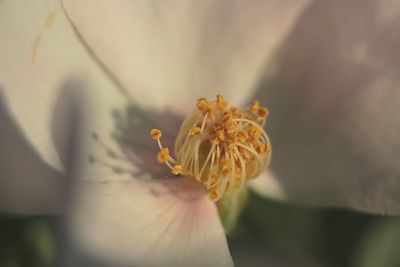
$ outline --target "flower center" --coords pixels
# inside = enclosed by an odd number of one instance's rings
[[[215,201],[219,200],[225,192],[241,190],[246,180],[253,179],[260,175],[269,161],[271,153],[271,146],[268,137],[263,128],[269,113],[267,108],[263,107],[256,100],[247,110],[228,106],[222,95],[217,95],[216,101],[209,101],[203,98],[197,100],[197,108],[184,120],[176,140],[174,149],[175,159],[171,156],[168,148],[162,146],[160,139],[163,133],[157,129],[152,129],[150,133],[151,137],[157,140],[160,150],[156,159],[170,168],[173,174],[193,177],[205,187],[211,199]]]

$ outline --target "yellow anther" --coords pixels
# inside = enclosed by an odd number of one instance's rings
[[[206,114],[213,115],[216,109],[216,104],[213,102],[209,102],[204,98],[200,98],[197,102],[197,106],[198,110],[200,110],[203,114],[204,115]]]
[[[220,110],[225,110],[225,108],[226,108],[228,104],[227,101],[224,100],[223,96],[218,94],[216,97],[217,99],[217,105]]]
[[[257,114],[258,111],[260,107],[259,102],[260,101],[254,101],[252,105],[251,105],[249,109],[253,114]]]
[[[223,131],[219,131],[218,134],[218,138],[220,142],[221,140],[221,142],[225,140],[225,135]]]
[[[228,128],[226,129],[225,130],[226,134],[232,136],[230,135],[234,135],[236,133],[236,129],[234,128]]]
[[[169,155],[162,152],[159,152],[157,155],[157,160],[159,163],[163,163],[167,162],[168,156]]]
[[[217,132],[223,129],[222,125],[218,123],[215,123],[214,125],[210,127],[210,132],[216,133]]]
[[[209,104],[208,102],[207,110],[208,114],[213,115],[214,111],[215,113],[216,107],[215,103],[211,102]]]
[[[261,144],[258,144],[254,145],[256,151],[260,154],[265,153],[269,153],[271,149],[271,147],[269,143],[265,143]]]
[[[236,180],[239,181],[242,179],[241,172],[241,168],[237,167],[236,170]]]
[[[191,132],[191,136],[193,136],[197,135],[201,132],[201,128],[199,127],[195,127],[193,128],[192,128]]]
[[[225,157],[221,157],[219,163],[222,167],[227,166],[229,167],[230,163],[230,161],[228,161]]]
[[[260,146],[261,153],[269,153],[271,148],[271,147],[269,143],[265,143]]]
[[[169,148],[165,147],[163,149],[162,147],[161,153],[162,153],[168,156],[169,154]]]
[[[197,102],[197,107],[204,115],[208,110],[208,103],[206,99],[202,98],[200,98]]]
[[[252,125],[249,131],[248,130],[248,135],[254,139],[258,139],[259,138],[261,134],[260,130],[253,126]]]
[[[235,129],[237,128],[237,124],[231,120],[229,120],[224,123],[224,128],[227,129]]]
[[[230,167],[227,165],[223,165],[222,168],[222,173],[221,173],[223,177],[228,177],[231,173]]]
[[[168,160],[169,156],[169,149],[165,147],[163,148],[162,148],[160,152],[157,155],[157,159],[159,163],[164,163]]]
[[[157,139],[161,138],[162,134],[162,132],[158,129],[152,129],[150,132],[150,134],[153,139]]]
[[[241,114],[239,109],[235,107],[232,107],[230,110],[231,114],[235,117],[241,116],[239,115]]]
[[[209,189],[208,193],[211,199],[214,200],[218,200],[221,196],[220,190],[218,188],[214,188],[210,190]]]
[[[229,151],[233,150],[237,145],[235,137],[234,139],[227,139],[226,144],[228,152]]]
[[[257,146],[256,151],[261,154],[261,153],[265,153],[266,149],[264,145],[260,144],[262,145]]]
[[[237,126],[234,122],[230,121],[226,123],[225,122],[224,128],[225,132],[229,135],[232,135],[236,133],[237,131]]]
[[[263,108],[258,109],[257,114],[258,117],[265,118],[269,115],[269,110],[267,108],[261,107]]]
[[[251,159],[250,154],[248,151],[248,150],[241,148],[239,148],[240,153],[243,158],[243,159],[247,161]]]
[[[183,170],[181,165],[175,165],[172,169],[172,173],[176,175],[182,174],[182,172]]]
[[[242,117],[249,120],[252,120],[253,118],[250,114],[246,113],[244,113],[243,112]]]
[[[224,123],[231,121],[233,118],[232,113],[230,112],[224,112],[222,117],[221,122]]]
[[[247,141],[248,137],[248,133],[244,131],[239,131],[237,135],[238,140],[242,143],[245,143]]]

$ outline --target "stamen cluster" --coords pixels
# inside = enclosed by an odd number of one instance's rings
[[[264,169],[270,158],[271,150],[269,139],[263,128],[269,113],[267,108],[263,107],[256,100],[246,111],[235,107],[228,107],[228,102],[224,100],[223,95],[217,95],[216,100],[210,102],[203,98],[197,100],[197,108],[184,120],[175,143],[175,151],[176,159],[172,158],[168,148],[162,146],[160,139],[162,135],[161,131],[153,128],[150,133],[152,138],[157,140],[160,150],[157,156],[158,162],[165,164],[170,168],[173,174],[177,175],[181,174],[193,177],[199,182],[203,184],[212,200],[218,201],[224,193],[236,190],[241,190],[246,180],[256,178]]]

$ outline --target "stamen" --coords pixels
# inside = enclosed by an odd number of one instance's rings
[[[260,101],[254,101],[252,105],[251,105],[249,109],[251,113],[256,114],[257,114],[258,111],[260,107],[259,102]]]
[[[205,127],[207,118],[209,113],[206,113],[203,120],[201,125],[200,132],[203,132]]]
[[[151,137],[154,139],[160,139],[162,135],[162,132],[158,129],[152,129],[150,133]]]
[[[181,174],[183,170],[181,165],[175,165],[172,169],[172,173],[176,175],[177,175]]]
[[[258,116],[262,118],[266,118],[269,114],[269,110],[266,108],[260,108],[257,113],[257,117]]]
[[[173,174],[178,175],[182,174],[194,177],[198,182],[202,183],[213,201],[218,201],[226,191],[237,191],[242,189],[246,180],[252,179],[258,176],[269,161],[271,150],[269,139],[263,128],[264,124],[269,113],[268,109],[261,106],[257,100],[250,106],[247,112],[235,107],[228,108],[228,102],[224,100],[223,95],[217,95],[216,100],[208,101],[204,98],[200,98],[197,102],[197,109],[185,120],[178,135],[174,153],[178,157],[174,159],[170,154],[168,148],[163,147],[160,140],[162,135],[161,131],[157,129],[151,130],[150,134],[152,138],[157,140],[160,151],[157,155],[157,159],[160,163],[165,164],[170,168]]]
[[[208,162],[213,154],[215,149],[215,146],[217,145],[212,145],[212,147],[209,152],[203,165],[200,171],[199,176],[201,177],[202,174],[208,163]]]
[[[217,100],[216,102],[219,109],[223,111],[227,106],[228,104],[224,99],[222,95],[217,95]]]
[[[204,114],[206,114],[206,113],[208,110],[208,103],[206,99],[202,98],[197,101],[197,106],[200,111]]]
[[[238,119],[234,119],[234,121],[241,122],[246,122],[252,125],[258,129],[259,130],[260,130],[265,141],[266,140],[268,139],[267,135],[264,130],[260,127],[260,125],[255,122],[250,120],[251,119],[239,118]]]
[[[193,136],[197,135],[201,132],[201,128],[197,127],[193,127],[195,128],[192,128],[191,132],[191,136]]]
[[[241,172],[240,181],[239,185],[238,190],[241,190],[244,184],[246,177],[246,166],[242,157],[238,151],[238,150],[239,149],[235,148],[236,155],[237,155],[239,159]]]
[[[169,149],[167,148],[162,148],[160,152],[157,155],[157,159],[159,163],[166,163],[168,159],[169,153]]]

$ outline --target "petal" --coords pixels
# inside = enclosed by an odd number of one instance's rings
[[[158,165],[154,159],[158,149],[156,142],[149,137],[150,129],[157,125],[151,120],[152,110],[144,112],[122,97],[117,96],[113,97],[109,92],[100,92],[93,107],[93,116],[89,121],[87,138],[91,136],[91,140],[83,142],[86,151],[85,158],[80,164],[76,174],[78,179],[75,185],[73,202],[71,203],[68,224],[73,246],[93,258],[107,262],[111,262],[112,266],[126,264],[137,266],[233,266],[223,229],[215,205],[208,197],[203,187],[192,179],[171,177],[167,167]],[[157,117],[160,122],[168,121],[167,111]]]
[[[0,55],[0,92],[2,100],[1,115],[2,119],[0,123],[1,128],[0,179],[2,195],[1,208],[14,212],[54,212],[61,206],[63,179],[64,166],[61,161],[63,152],[59,151],[66,136],[58,136],[68,132],[67,125],[64,120],[68,104],[63,93],[71,90],[96,89],[100,87],[115,88],[93,60],[76,36],[58,1],[42,1],[5,0],[0,2],[0,34],[1,38]],[[79,84],[71,81],[80,80]]]
[[[109,1],[80,1],[64,0],[64,5],[72,21],[83,38],[94,53],[121,82],[143,107],[156,106],[160,108],[173,107],[179,110],[191,110],[191,103],[201,96],[214,97],[217,92],[222,93],[234,104],[238,104],[251,94],[264,62],[286,34],[308,0],[264,1],[171,1],[135,1],[127,0],[110,3]]]
[[[75,241],[76,245],[93,257],[118,264],[131,264],[138,266],[232,266],[225,236],[215,206],[201,190],[201,186],[186,178],[176,179],[167,179],[155,182],[139,181],[127,176],[125,181],[121,181],[121,177],[117,177],[118,181],[112,181],[116,174],[109,174],[106,181],[84,185],[80,188],[74,212],[72,224],[74,228],[71,232]]]
[[[248,184],[250,189],[254,192],[260,195],[277,200],[283,201],[287,199],[287,196],[283,190],[283,189],[279,181],[270,170],[265,170],[260,176],[255,179],[249,181]]]
[[[64,175],[44,162],[37,153],[31,146],[15,122],[9,111],[8,104],[7,106],[0,87],[0,166],[0,210],[12,213],[53,213],[59,211],[61,202],[62,190],[62,183]]]
[[[400,213],[400,164],[400,145],[398,134],[400,130],[399,109],[400,101],[398,55],[398,46],[400,41],[398,33],[400,6],[397,1],[354,1],[317,1],[306,10],[281,50],[276,62],[278,67],[276,74],[273,78],[265,80],[258,94],[260,98],[265,98],[271,110],[271,118],[267,129],[270,135],[274,149],[272,167],[273,177],[266,181],[265,186],[274,179],[288,200],[319,205],[345,206],[371,212],[396,214]],[[264,188],[263,192],[267,195],[275,190]]]

